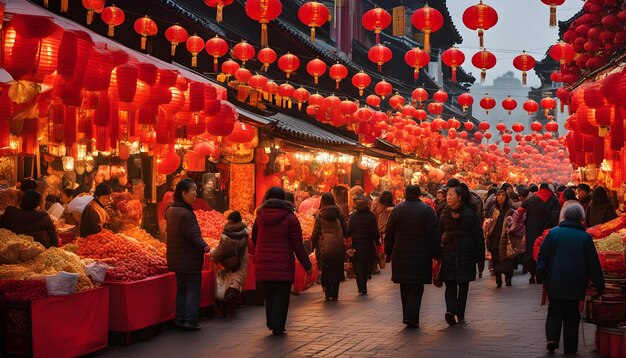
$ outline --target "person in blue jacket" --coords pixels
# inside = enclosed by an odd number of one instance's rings
[[[537,278],[538,284],[544,282],[549,299],[549,303],[546,327],[547,349],[551,352],[559,348],[561,330],[563,326],[564,353],[577,353],[578,339],[578,330],[580,321],[579,302],[584,299],[589,279],[591,279],[599,294],[603,292],[605,287],[603,275],[596,250],[591,235],[586,232],[583,225],[585,221],[585,213],[583,207],[579,204],[572,204],[565,209],[563,221],[549,232],[541,246],[537,263]]]

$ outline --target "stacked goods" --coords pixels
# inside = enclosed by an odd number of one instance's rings
[[[626,238],[626,229],[622,229],[612,233],[605,237],[595,240],[594,241],[602,269],[607,274],[623,276],[626,275],[626,267],[624,264],[624,254],[626,247],[624,241]]]
[[[120,193],[112,193],[112,206],[117,209],[117,213],[121,222],[122,229],[129,227],[137,227],[141,226],[143,205],[135,196],[130,193],[126,192]]]
[[[621,229],[626,228],[626,216],[620,216],[620,217],[602,224],[591,227],[585,231],[592,235],[594,239],[599,239],[604,238],[617,231]]]
[[[107,230],[104,230],[99,233],[92,235],[86,238],[81,238],[76,241],[78,248],[77,252],[79,256],[96,260],[112,266],[107,272],[106,279],[113,281],[135,281],[162,274],[167,272],[167,264],[164,256],[160,254],[154,249],[148,249],[136,241],[123,235],[113,233]]]
[[[304,240],[311,240],[311,238],[315,221],[315,217],[311,214],[307,213],[296,213],[296,215],[300,223],[302,230],[303,241]]]
[[[0,264],[12,264],[27,261],[35,257],[44,252],[45,248],[42,244],[35,242],[33,238],[25,235],[18,235],[6,229],[0,229]]]
[[[0,190],[0,212],[2,212],[9,206],[18,206],[21,200],[21,196],[19,190],[11,188]]]
[[[88,289],[92,289],[94,286],[84,272],[84,264],[76,254],[55,247],[51,247],[45,251],[35,259],[37,265],[45,267],[45,270],[54,270],[55,274],[62,271],[79,274],[79,278],[77,283],[76,290],[80,292]]]
[[[227,221],[224,215],[217,211],[211,210],[212,211],[197,210],[195,212],[201,231],[202,236],[205,241],[212,248],[218,247],[220,236]]]
[[[137,227],[128,227],[122,230],[122,234],[130,237],[135,239],[142,245],[147,248],[151,248],[156,250],[161,256],[165,256],[166,252],[166,244],[156,239],[144,230]]]
[[[48,297],[46,286],[46,282],[42,280],[0,280],[0,296],[3,296],[5,300],[12,301],[34,301],[46,298]]]
[[[242,214],[254,211],[255,170],[254,164],[231,164],[231,183],[236,183],[236,188],[229,193],[230,209],[240,211]]]

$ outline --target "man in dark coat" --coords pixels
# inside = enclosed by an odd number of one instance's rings
[[[22,234],[32,236],[36,242],[40,243],[46,248],[55,247],[59,247],[58,236],[54,224],[47,212],[38,210],[41,202],[41,194],[35,190],[26,190],[22,197],[20,208],[12,206],[7,207],[4,213],[0,218],[0,228],[5,228],[17,234]]]
[[[531,196],[520,206],[526,210],[526,241],[525,268],[532,275],[529,279],[529,283],[535,283],[535,262],[533,258],[533,249],[535,241],[545,230],[557,226],[560,212],[560,204],[557,198],[549,188],[548,183],[542,183],[539,188],[536,194]]]
[[[437,223],[437,218],[432,208],[419,200],[421,193],[419,186],[415,185],[410,185],[405,188],[405,201],[394,208],[391,213],[385,231],[385,253],[387,260],[392,262],[392,281],[400,284],[403,313],[403,322],[408,327],[415,328],[419,326],[419,315],[422,297],[424,290],[424,284],[430,284],[432,279],[432,259],[441,256],[441,243]]]
[[[561,334],[561,327],[563,327],[563,340],[565,353],[576,353],[578,343],[578,330],[580,319],[579,304],[584,298],[589,279],[591,279],[599,294],[603,293],[605,287],[603,275],[596,250],[591,235],[585,232],[584,224],[584,211],[581,205],[574,204],[567,207],[564,214],[564,220],[560,225],[549,232],[541,246],[537,263],[537,283],[544,282],[549,298],[548,314],[546,324],[547,349],[553,351],[558,348]]]
[[[355,255],[352,260],[359,293],[363,294],[367,294],[367,281],[370,268],[376,258],[376,246],[381,245],[377,222],[375,215],[371,212],[368,199],[362,195],[358,195],[355,199],[356,211],[351,214],[348,224],[346,236],[352,238],[352,246],[355,251]]]
[[[592,198],[591,193],[591,189],[589,185],[584,183],[580,183],[576,188],[576,195],[578,199],[578,200],[585,211],[586,214],[588,214],[590,203],[591,205]],[[589,226],[587,221],[587,223],[585,223]]]

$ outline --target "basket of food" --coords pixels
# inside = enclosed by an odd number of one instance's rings
[[[622,322],[626,321],[626,298],[622,301],[612,297],[610,301],[602,299],[600,300],[594,300],[592,306],[592,317],[589,317],[596,325],[607,327],[616,327]]]

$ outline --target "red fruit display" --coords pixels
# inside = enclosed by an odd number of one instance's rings
[[[0,280],[0,294],[6,301],[34,301],[46,298],[48,297],[45,281],[35,280]]]

